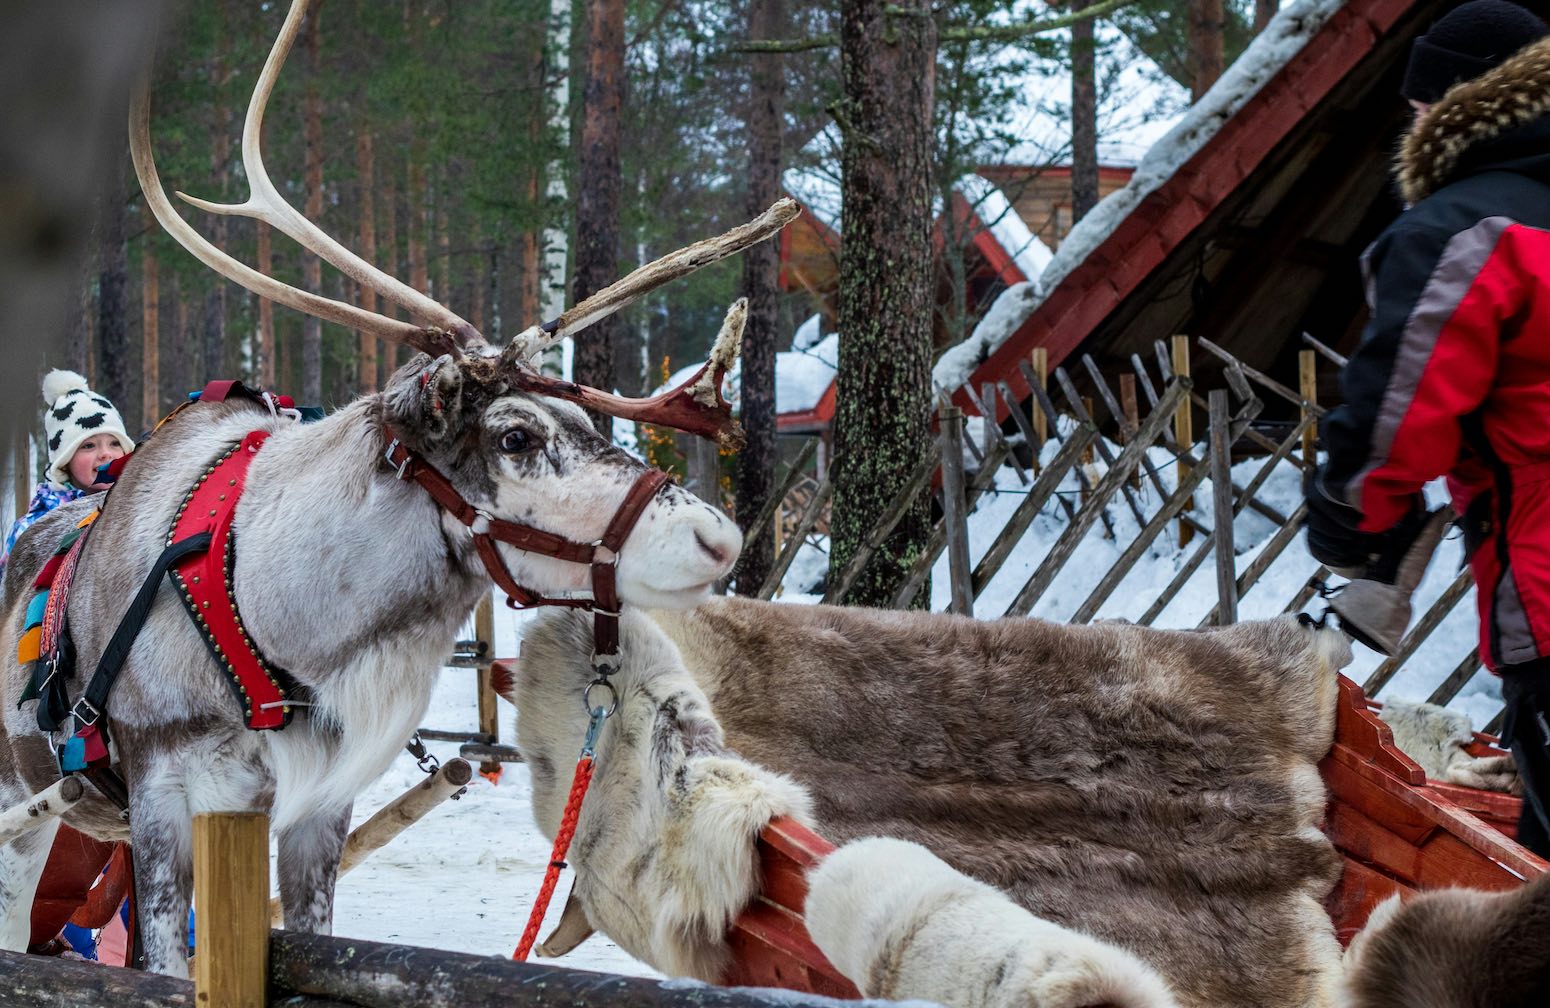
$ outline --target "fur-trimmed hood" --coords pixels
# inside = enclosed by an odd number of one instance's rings
[[[1396,177],[1403,200],[1413,206],[1465,171],[1497,166],[1503,161],[1532,160],[1535,173],[1550,176],[1550,121],[1544,130],[1533,129],[1536,141],[1521,151],[1516,143],[1501,152],[1482,150],[1550,114],[1550,36],[1530,45],[1494,69],[1474,79],[1457,84],[1417,120],[1404,139],[1396,164]]]

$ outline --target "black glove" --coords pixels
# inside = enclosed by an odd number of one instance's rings
[[[1305,473],[1303,487],[1307,506],[1303,523],[1307,533],[1309,550],[1313,557],[1334,570],[1365,570],[1372,555],[1379,550],[1378,536],[1358,530],[1362,515],[1355,508],[1330,496],[1323,488],[1320,471]]]

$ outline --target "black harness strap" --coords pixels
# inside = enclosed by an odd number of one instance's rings
[[[85,692],[70,710],[82,727],[96,724],[105,710],[111,688],[148,616],[161,582],[173,564],[192,553],[208,550],[211,539],[210,533],[201,533],[170,545],[161,553],[139,589],[101,656]],[[40,704],[40,728],[51,732],[58,729],[58,724],[46,725],[41,723],[42,708]]]

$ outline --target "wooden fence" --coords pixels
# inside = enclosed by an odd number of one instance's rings
[[[1094,398],[1084,398],[1066,368],[1046,375],[1039,354],[1020,365],[1033,396],[1020,401],[1004,381],[965,391],[978,417],[999,417],[1000,423],[973,422],[949,404],[938,407],[936,439],[889,511],[883,514],[845,569],[829,574],[822,601],[839,604],[919,493],[932,493],[938,518],[922,553],[892,603],[897,609],[916,605],[942,555],[947,554],[947,611],[986,617],[1030,615],[1057,585],[1090,580],[1088,572],[1073,572],[1073,562],[1088,537],[1127,538],[1117,556],[1077,604],[1050,617],[1083,624],[1097,617],[1139,562],[1165,538],[1180,550],[1177,572],[1132,619],[1147,626],[1158,622],[1208,560],[1215,568],[1215,602],[1196,624],[1203,627],[1236,620],[1241,604],[1282,556],[1304,558],[1307,571],[1295,592],[1267,611],[1299,612],[1311,604],[1331,572],[1307,556],[1299,542],[1304,505],[1284,512],[1262,496],[1267,482],[1283,466],[1303,470],[1314,464],[1319,373],[1345,361],[1316,340],[1300,354],[1297,390],[1240,361],[1207,339],[1156,343],[1152,361],[1133,354],[1125,374],[1106,375],[1085,355],[1078,363]],[[1362,685],[1369,696],[1377,696],[1458,605],[1473,594],[1467,567],[1413,621],[1396,654],[1378,665]],[[822,473],[796,509],[781,508],[786,534],[760,596],[773,598],[803,545],[821,540],[814,531],[827,509],[833,482]],[[996,612],[985,592],[1016,556],[1040,515],[1057,516],[1064,526],[1008,604]],[[990,495],[1021,494],[1011,514],[973,563],[966,517]],[[1458,644],[1458,662],[1427,698],[1431,703],[1448,704],[1481,668],[1473,637]],[[1274,529],[1245,563],[1239,564],[1233,521],[1247,511],[1269,521]],[[778,503],[805,478],[811,446],[790,467],[749,538],[755,542],[773,525]],[[1269,436],[1255,423],[1270,398],[1295,407],[1295,419]],[[1192,352],[1218,367],[1224,387],[1201,393],[1190,377]],[[1233,459],[1256,459],[1252,475],[1240,484],[1231,477]],[[1208,507],[1194,499],[1208,480],[1211,487]],[[1205,437],[1194,438],[1194,419],[1207,418]],[[1255,611],[1267,612],[1263,590],[1253,598]],[[1499,732],[1500,713],[1484,729]],[[1100,424],[1115,440],[1099,435]]]

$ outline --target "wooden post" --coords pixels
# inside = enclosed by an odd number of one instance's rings
[[[477,671],[478,730],[488,738],[490,745],[499,744],[498,696],[494,688],[491,664],[495,658],[493,596],[487,593],[475,610],[475,635],[479,649],[486,663],[480,665]],[[497,779],[503,767],[498,761],[481,761],[479,769],[481,774]]]
[[[1299,352],[1299,379],[1301,396],[1309,404],[1317,405],[1317,359],[1315,350],[1304,350]],[[1302,438],[1301,457],[1305,468],[1312,469],[1316,464],[1316,423],[1308,422]],[[1304,420],[1309,420],[1310,408],[1305,405],[1301,409]]]
[[[961,410],[945,403],[939,410],[942,468],[942,491],[951,591],[950,613],[973,616],[973,597],[966,517],[965,476],[963,466],[963,415]]]
[[[268,817],[260,813],[205,813],[193,817],[194,880],[198,953],[195,959],[195,1002],[201,1008],[266,1008],[269,925]]]
[[[1181,450],[1189,451],[1194,443],[1192,424],[1191,403],[1186,397],[1178,407],[1174,422],[1175,441]],[[1191,377],[1189,339],[1187,335],[1173,335],[1170,365],[1174,376]],[[1181,520],[1179,526],[1179,545],[1184,548],[1191,540],[1194,531],[1188,522]],[[1182,461],[1179,465],[1178,477],[1181,482],[1188,477],[1189,467]],[[1185,511],[1193,510],[1191,506],[1186,506]]]
[[[1233,527],[1234,508],[1231,481],[1231,443],[1228,391],[1219,389],[1210,392],[1208,398],[1210,431],[1213,499],[1213,531],[1219,599],[1217,613],[1219,626],[1235,624],[1237,617],[1237,589]]]
[[[1046,347],[1036,347],[1030,353],[1030,362],[1033,373],[1038,382],[1038,390],[1047,393],[1048,365],[1048,353]],[[1048,421],[1042,410],[1035,408],[1032,412],[1033,425],[1039,443],[1033,446],[1036,456],[1049,436]]]
[[[14,517],[20,518],[27,512],[33,490],[33,484],[30,462],[30,429],[24,426],[18,426],[14,438],[13,465]]]
[[[1124,373],[1119,376],[1120,398],[1127,435],[1132,434],[1138,429],[1140,424],[1136,376],[1132,373]]]

